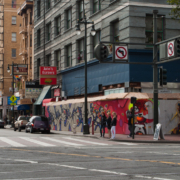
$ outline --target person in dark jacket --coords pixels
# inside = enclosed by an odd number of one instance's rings
[[[114,139],[115,138],[116,130],[117,116],[115,112],[113,112],[113,119],[111,123],[112,128],[111,126],[111,132],[112,136],[111,139]]]
[[[112,122],[111,113],[109,112],[106,114],[108,115],[107,122],[107,126],[108,130],[109,138],[111,138],[111,120]]]
[[[133,116],[132,109],[129,109],[131,110],[127,112],[128,121],[128,125],[129,127],[128,128],[130,132],[131,133],[127,136],[129,137],[127,138],[132,137],[133,126],[132,121]]]
[[[102,112],[101,115],[100,119],[101,119],[100,133],[100,134],[102,138],[102,128],[103,130],[103,136],[104,138],[106,124],[106,117],[104,112]]]

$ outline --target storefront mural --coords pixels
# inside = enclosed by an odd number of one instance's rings
[[[121,99],[119,100],[88,102],[88,123],[90,127],[90,132],[92,129],[92,121],[94,121],[94,131],[99,133],[100,121],[100,115],[103,110],[106,114],[109,112],[116,112],[117,116],[117,120],[116,133],[119,134],[129,134],[128,125],[127,111],[131,109],[132,105],[129,99]],[[46,107],[46,115],[50,120],[52,130],[65,131],[71,131],[74,123],[77,125],[76,131],[82,132],[83,130],[84,107],[84,103],[76,103],[74,104],[67,104],[55,106],[50,106]],[[179,123],[180,115],[180,103],[176,100],[159,100],[159,121],[162,125],[165,134],[175,134],[180,133],[180,121]],[[152,99],[138,99],[135,105],[135,128],[134,130],[135,134],[153,134],[153,103]]]

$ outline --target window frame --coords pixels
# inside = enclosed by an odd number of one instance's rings
[[[51,39],[51,22],[47,24],[46,25],[46,42],[50,41]]]
[[[41,0],[37,0],[37,17],[38,19],[41,15]]]
[[[101,10],[101,4],[100,0],[93,0],[93,13],[95,13]],[[97,9],[95,8],[97,5]]]
[[[12,32],[11,35],[11,40],[12,42],[16,42],[17,38],[16,37],[16,32]],[[15,35],[14,37],[12,36]],[[13,41],[13,39],[14,39],[14,40]]]
[[[66,67],[68,67],[72,66],[72,44],[71,44],[67,46],[66,45],[67,52],[66,63]],[[70,56],[68,53],[70,48],[71,52]]]
[[[47,54],[49,55],[46,55],[46,66],[51,66],[51,54]]]
[[[17,49],[13,48],[11,50],[11,56],[12,58],[16,58],[17,57],[16,54],[16,50]],[[15,56],[13,56],[13,53],[15,53]],[[12,51],[15,50],[14,52]]]
[[[120,34],[119,29],[118,27],[118,31],[119,33],[116,34],[115,28],[116,30],[116,24],[119,28],[119,21],[115,21],[113,22],[112,23],[112,30],[113,38],[113,42],[119,42],[119,35],[120,37],[119,32]],[[118,40],[115,39],[118,37]]]
[[[60,49],[55,51],[56,64],[57,70],[61,70],[61,50]],[[59,52],[59,57],[58,55]]]
[[[67,16],[66,25],[67,23],[67,29],[66,27],[67,30],[71,28],[72,28],[72,8],[70,8],[66,10]],[[69,17],[69,11],[70,13],[70,19],[68,19]]]
[[[84,17],[84,14],[82,13],[84,13],[83,0],[81,0],[81,2],[80,0],[78,4],[79,8],[79,20],[82,21]],[[82,8],[82,9],[81,10],[81,8]],[[82,17],[81,18],[81,16],[82,16]]]
[[[38,29],[37,32],[37,47],[40,47],[41,45],[41,29]]]
[[[48,11],[51,7],[51,0],[46,0],[46,11]]]
[[[56,36],[60,35],[61,31],[61,16],[60,15],[56,17],[55,20],[55,36]]]
[[[17,21],[17,17],[16,16],[12,16],[11,20],[11,24],[14,25],[18,24],[17,23],[16,19]],[[15,20],[12,19],[15,18]],[[12,22],[15,21],[15,23]]]
[[[16,0],[12,0],[12,8],[16,8],[16,4],[17,6],[16,1]]]
[[[83,60],[84,60],[85,54],[84,41],[84,36],[83,38],[78,40],[78,57],[77,58],[79,62]],[[82,47],[81,48],[81,46],[82,46]]]
[[[37,77],[39,77],[40,73],[40,69],[39,68],[41,64],[41,59],[39,57],[37,60]]]

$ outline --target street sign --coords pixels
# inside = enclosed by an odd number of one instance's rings
[[[175,53],[174,52],[174,41],[170,41],[172,42],[168,42],[167,45],[167,55],[170,59],[170,57],[174,57]]]
[[[10,103],[10,105],[16,105],[16,103]]]
[[[14,103],[17,99],[13,94],[10,98],[11,102]]]
[[[117,47],[115,44],[115,60],[128,60],[128,47],[126,46],[122,46],[118,45]]]
[[[7,103],[8,105],[11,105],[11,104],[13,105],[12,103],[14,103],[15,105],[17,105],[17,101],[20,100],[20,97],[16,97],[16,96],[14,96],[15,98],[11,98],[12,96],[11,97],[7,97]],[[14,102],[11,101],[13,100]],[[16,100],[15,99],[16,98]],[[12,100],[11,99],[12,99]],[[15,101],[14,100],[15,100]]]

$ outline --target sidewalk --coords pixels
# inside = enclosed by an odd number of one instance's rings
[[[134,139],[130,138],[127,137],[127,135],[121,134],[116,134],[116,136],[114,140],[111,141],[125,142],[129,142],[144,143],[179,143],[180,145],[180,135],[164,135],[165,140],[161,140],[163,139],[156,141],[157,140],[153,140],[153,135],[135,135]],[[54,134],[60,135],[75,136],[84,137],[100,139],[109,140],[108,135],[106,133],[104,138],[100,137],[100,134],[98,133],[93,134],[95,135],[90,134],[86,135],[82,134],[84,133],[78,132],[75,134],[74,135],[72,131],[61,131],[51,130],[51,133]],[[12,129],[10,125],[6,125],[5,128],[8,129]]]
[[[126,142],[130,142],[147,143],[180,143],[180,135],[164,135],[165,140],[161,140],[163,139],[156,141],[157,140],[153,140],[153,135],[135,135],[134,139],[126,137],[128,136],[126,135],[120,134],[116,134],[116,138],[113,140],[112,141]],[[99,133],[95,133],[94,135],[91,134],[87,135],[83,135],[83,133],[79,132],[75,133],[77,134],[73,134],[73,132],[69,131],[59,131],[51,130],[52,133],[55,133],[61,135],[73,136],[77,136],[93,138],[108,140],[109,140],[108,135],[109,134],[105,134],[105,138],[100,137],[100,135]]]

